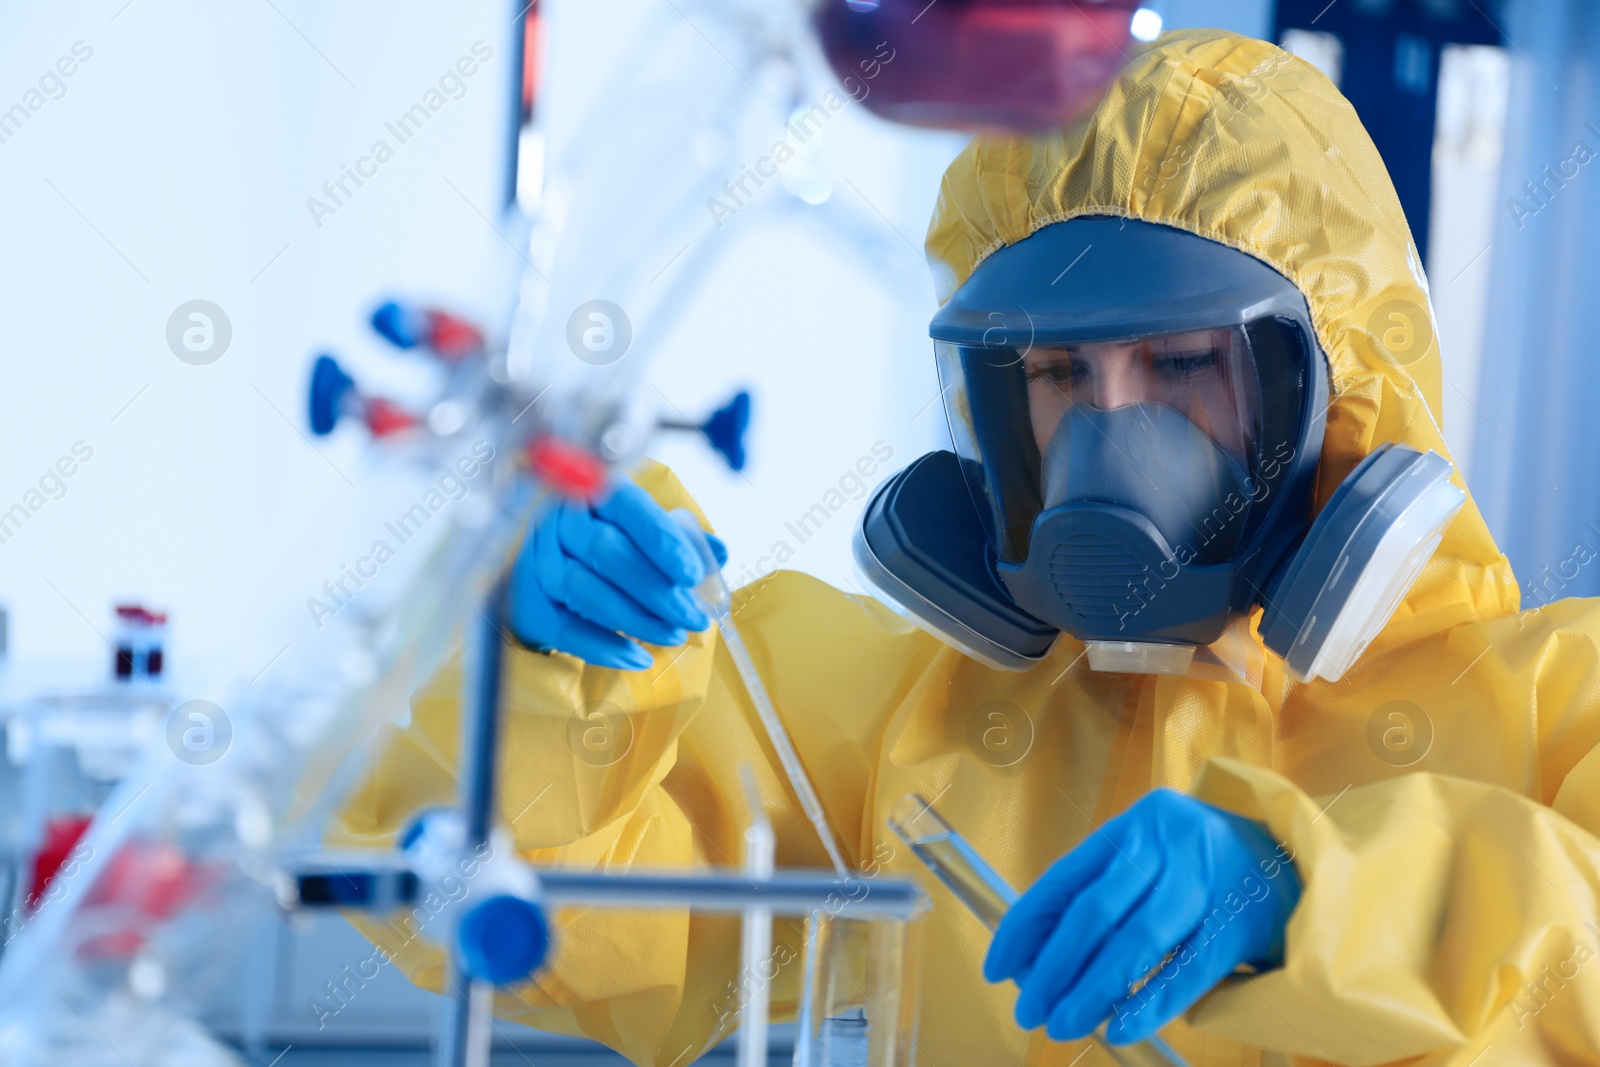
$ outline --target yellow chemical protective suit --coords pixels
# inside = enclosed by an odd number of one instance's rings
[[[1262,822],[1293,851],[1305,892],[1289,923],[1283,968],[1227,980],[1163,1035],[1194,1064],[1566,1064],[1600,1060],[1600,606],[1570,599],[1519,614],[1515,579],[1470,500],[1391,622],[1341,682],[1297,684],[1269,652],[1255,683],[1090,672],[1077,642],[1064,637],[1046,662],[1025,673],[998,673],[889,618],[879,606],[796,573],[780,573],[738,595],[737,618],[853,860],[910,877],[918,865],[885,829],[886,809],[911,790],[927,795],[1020,888],[1150,788],[1167,785]],[[1127,68],[1091,119],[1048,137],[976,139],[948,169],[926,244],[945,300],[987,255],[1051,223],[1085,214],[1119,215],[1178,227],[1249,252],[1292,279],[1305,294],[1335,381],[1319,479],[1319,507],[1362,457],[1384,440],[1448,454],[1439,428],[1440,366],[1422,270],[1385,168],[1349,105],[1319,72],[1263,42],[1196,30],[1169,34]],[[825,868],[827,860],[789,793],[729,659],[712,632],[658,653],[653,670],[627,674],[518,650],[509,656],[500,811],[528,859],[592,868],[737,864],[747,815],[736,768],[754,762],[779,835],[779,864]],[[551,969],[501,998],[501,1013],[543,1028],[599,1038],[641,1064],[686,1064],[716,1035],[737,965],[737,925],[724,917],[584,913],[562,916]],[[926,930],[919,1058],[928,1065],[1107,1064],[1105,1054],[1019,1031],[1011,1019],[1015,990],[980,978],[989,935],[939,886]],[[334,829],[338,844],[387,847],[412,812],[453,799],[461,677],[451,665],[428,686]],[[439,987],[439,952],[368,923],[418,983]],[[687,501],[671,474],[652,468],[639,479],[667,507]],[[583,731],[614,723],[618,736],[597,745]],[[791,1001],[798,985],[780,973],[777,1002]]]

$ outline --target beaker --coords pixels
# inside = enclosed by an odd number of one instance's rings
[[[807,929],[806,982],[802,1000],[794,1062],[797,1067],[913,1067],[917,1027],[922,923],[876,919],[848,919],[820,910],[812,914]],[[870,893],[869,882],[852,882]]]

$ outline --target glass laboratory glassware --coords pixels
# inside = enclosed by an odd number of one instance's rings
[[[915,1062],[915,1045],[918,1017],[922,927],[920,922],[848,919],[820,910],[813,913],[807,928],[806,972],[794,1061],[796,1067],[911,1067]],[[865,879],[850,882],[851,890],[872,891]]]
[[[956,0],[935,6],[918,0],[818,0],[812,16],[825,55],[846,91],[870,110],[889,120],[916,125],[962,129],[1032,131],[1061,127],[1089,112],[1139,44],[1130,38],[1138,0],[1109,0],[1088,4],[1070,0]]]

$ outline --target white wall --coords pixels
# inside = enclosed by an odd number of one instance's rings
[[[65,658],[103,670],[110,600],[133,596],[173,609],[178,666],[225,663],[252,676],[306,625],[305,599],[370,543],[385,514],[413,496],[413,477],[374,467],[351,437],[313,446],[305,437],[304,387],[311,354],[327,346],[357,365],[397,368],[362,324],[370,304],[389,291],[434,296],[499,323],[506,316],[518,258],[469,205],[494,216],[510,55],[504,45],[511,9],[497,0],[445,5],[419,2],[324,5],[298,0],[246,5],[112,0],[84,5],[8,5],[0,48],[0,101],[18,101],[40,73],[81,40],[94,54],[0,151],[0,193],[8,207],[0,275],[0,308],[6,323],[6,387],[0,399],[0,505],[19,501],[45,468],[81,439],[94,455],[0,550],[0,595],[11,607],[14,656],[24,661]],[[385,134],[382,123],[410,105],[479,38],[495,50],[460,98],[448,104],[336,214],[315,226],[305,201]],[[231,348],[209,367],[181,363],[165,344],[166,320],[176,305],[199,296],[221,305],[233,325]]]
[[[322,5],[300,0],[248,5],[110,0],[86,5],[9,5],[0,53],[0,102],[21,101],[37,77],[80,41],[94,53],[0,150],[0,193],[10,208],[0,269],[0,307],[7,323],[7,387],[0,399],[0,507],[22,500],[47,468],[81,439],[94,455],[0,550],[0,596],[10,608],[16,661],[68,660],[99,676],[113,598],[138,597],[174,611],[173,658],[178,666],[253,675],[289,646],[279,669],[293,669],[295,646],[316,639],[304,602],[379,535],[383,521],[416,498],[423,476],[374,459],[354,433],[314,444],[304,435],[304,388],[311,355],[326,348],[377,382],[401,391],[421,384],[417,365],[382,348],[364,324],[371,305],[390,292],[435,298],[504,329],[521,260],[491,224],[500,191],[512,5],[494,0],[442,5],[413,0]],[[742,385],[756,394],[750,469],[734,476],[692,438],[661,439],[654,453],[678,470],[733,548],[732,573],[746,577],[773,566],[779,544],[794,554],[787,564],[848,584],[848,539],[859,499],[803,544],[785,525],[839,488],[861,495],[848,473],[882,441],[894,454],[871,481],[940,442],[944,433],[924,328],[934,303],[919,251],[939,177],[961,138],[886,126],[852,102],[825,130],[820,156],[838,207],[893,238],[895,256],[864,256],[849,238],[774,186],[718,234],[726,244],[648,378],[668,404],[698,416]],[[547,94],[552,150],[605,134],[577,120],[626,47],[620,36],[660,0],[551,0]],[[466,87],[334,214],[314,223],[305,202],[386,134],[383,125],[418,99],[478,39],[495,51]],[[181,363],[164,342],[172,309],[195,297],[220,304],[233,324],[231,348],[209,367]],[[1214,23],[1264,33],[1264,5],[1163,3],[1169,25]],[[398,589],[405,567],[389,568],[361,595],[374,603]]]
[[[1506,50],[1491,46],[1447,47],[1440,63],[1440,98],[1433,158],[1431,220],[1428,256],[1430,291],[1440,335],[1443,397],[1442,428],[1453,459],[1471,486],[1475,435],[1482,424],[1480,383],[1493,254],[1495,212],[1500,209],[1498,197],[1509,88],[1509,65]]]

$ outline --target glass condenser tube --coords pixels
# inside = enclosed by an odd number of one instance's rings
[[[989,930],[994,931],[1020,895],[919,794],[909,794],[896,804],[887,817],[891,828],[915,854]],[[1131,1045],[1110,1045],[1098,1031],[1091,1037],[1122,1067],[1187,1067],[1184,1060],[1159,1035]]]

